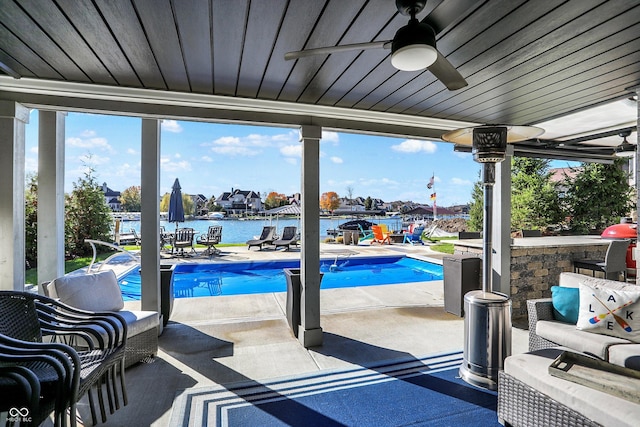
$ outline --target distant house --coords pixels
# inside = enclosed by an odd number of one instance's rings
[[[208,213],[208,206],[207,208],[208,199],[202,194],[197,194],[195,195],[190,195],[193,203],[195,215],[198,216],[206,216]]]
[[[105,182],[102,186],[101,189],[104,194],[106,204],[108,205],[113,212],[121,212],[121,204],[120,200],[121,192],[110,189]]]
[[[215,200],[214,204],[223,208],[228,213],[234,214],[255,213],[262,211],[263,209],[260,193],[249,190],[248,191],[236,189],[232,189],[231,192],[224,192]]]

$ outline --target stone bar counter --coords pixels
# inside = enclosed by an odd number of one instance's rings
[[[603,240],[600,236],[588,235],[586,236],[557,236],[516,238],[512,239],[510,261],[510,288],[512,303],[512,315],[514,319],[527,318],[526,300],[533,299],[551,297],[550,287],[557,284],[560,273],[573,271],[573,261],[581,259],[604,259],[610,240]],[[474,255],[482,258],[482,239],[477,239],[453,241],[455,254]]]

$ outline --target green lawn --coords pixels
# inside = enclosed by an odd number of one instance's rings
[[[65,274],[78,269],[86,266],[90,264],[93,257],[90,256],[86,257],[82,257],[76,258],[72,260],[65,261]],[[31,269],[27,269],[25,273],[25,283],[34,285],[38,284],[37,272],[37,268],[33,268]],[[100,261],[105,259],[109,256],[113,254],[113,252],[105,252],[107,253],[98,254],[95,261]]]

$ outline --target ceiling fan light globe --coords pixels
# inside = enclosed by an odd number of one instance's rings
[[[426,44],[412,44],[400,48],[392,53],[391,58],[392,65],[397,69],[403,71],[413,71],[424,70],[436,61],[438,54],[435,48]]]

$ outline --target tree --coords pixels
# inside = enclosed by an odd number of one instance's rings
[[[551,173],[549,169],[549,159],[514,157],[512,161],[511,178],[511,229],[541,229],[551,224],[558,224],[564,216],[560,206],[556,184],[551,181]]]
[[[186,194],[182,194],[182,200],[183,208],[185,215],[194,215],[194,207],[195,205],[191,196]],[[160,204],[160,212],[168,212],[169,208],[170,200],[170,193],[165,193],[162,198]]]
[[[590,232],[596,230],[601,230],[612,224],[619,222],[620,217],[627,216],[633,207],[632,190],[628,182],[628,173],[621,168],[626,159],[620,157],[610,164],[585,163],[573,178],[568,177],[566,184],[568,188],[566,198],[571,217],[571,229],[580,232]]]
[[[122,210],[126,212],[141,212],[141,186],[130,186],[124,190],[121,194],[120,198],[121,206]]]
[[[28,268],[36,267],[37,263],[37,207],[38,203],[37,196],[37,189],[38,187],[36,174],[29,174],[27,177],[27,182],[25,196],[25,258]]]
[[[265,209],[271,209],[282,206],[286,205],[287,199],[285,195],[274,191],[268,193],[267,197],[265,199]]]
[[[365,206],[365,210],[372,210],[374,204],[373,199],[369,196],[365,199],[364,208]]]
[[[338,194],[332,191],[326,192],[321,195],[320,202],[320,207],[331,212],[332,212],[340,206],[340,200]]]
[[[469,219],[467,223],[469,231],[481,231],[483,228],[484,206],[484,196],[482,184],[480,179],[474,183],[472,190],[472,199],[470,203],[469,215]]]
[[[104,194],[93,175],[94,170],[90,168],[87,172],[74,183],[72,192],[66,196],[65,232],[66,250],[70,255],[87,255],[90,251],[89,246],[84,243],[85,239],[108,241],[111,235],[112,218],[110,214],[110,209],[105,201]]]
[[[169,206],[170,197],[170,193],[165,193],[162,197],[160,203],[160,211],[163,212],[168,212]]]
[[[354,190],[352,186],[347,186],[346,189],[348,202],[349,206],[353,206],[353,194]]]

